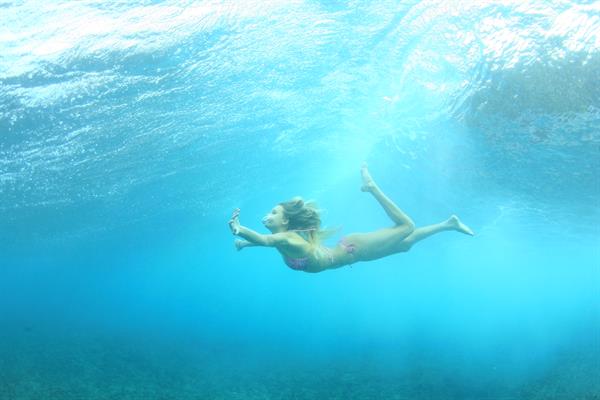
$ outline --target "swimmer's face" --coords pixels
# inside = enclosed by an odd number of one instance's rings
[[[268,229],[272,232],[277,232],[286,231],[288,226],[289,221],[284,214],[284,208],[280,205],[276,205],[270,212],[266,214],[262,220],[262,222],[265,226]]]

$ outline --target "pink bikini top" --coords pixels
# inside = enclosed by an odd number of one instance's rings
[[[304,270],[308,267],[309,261],[308,257],[298,258],[294,258],[286,256],[284,256],[284,260],[287,266],[288,265],[291,269],[298,270]]]

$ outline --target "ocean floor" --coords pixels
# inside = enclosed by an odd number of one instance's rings
[[[600,399],[600,366],[597,352],[582,354],[565,353],[549,368],[534,379],[518,383],[507,381],[489,375],[466,380],[463,375],[450,373],[447,368],[438,368],[433,360],[412,361],[401,370],[379,366],[376,360],[350,357],[312,361],[310,357],[294,358],[281,351],[260,357],[256,351],[246,351],[253,347],[248,344],[237,349],[229,345],[195,342],[191,339],[185,343],[141,339],[137,341],[122,338],[63,334],[55,337],[37,333],[34,329],[26,329],[19,335],[5,335],[0,346],[0,398],[8,400],[77,399],[141,399],[221,399],[225,400],[276,399],[450,399],[587,400]]]

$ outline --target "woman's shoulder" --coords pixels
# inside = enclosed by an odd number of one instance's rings
[[[288,231],[283,233],[287,234],[286,235],[287,240],[288,239],[290,243],[297,243],[299,244],[308,242],[306,238],[300,233],[302,232],[292,231]]]
[[[299,231],[301,232],[295,231],[287,231],[286,239],[288,247],[301,248],[305,251],[311,251],[311,250],[315,243],[312,242],[309,238],[304,235],[305,232]]]

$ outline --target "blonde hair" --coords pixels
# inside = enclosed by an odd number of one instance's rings
[[[284,216],[289,220],[288,230],[297,232],[313,245],[320,245],[321,241],[326,239],[334,233],[336,229],[321,229],[321,220],[320,215],[321,211],[314,201],[304,201],[299,195],[287,201],[279,203],[282,207],[284,211]]]

